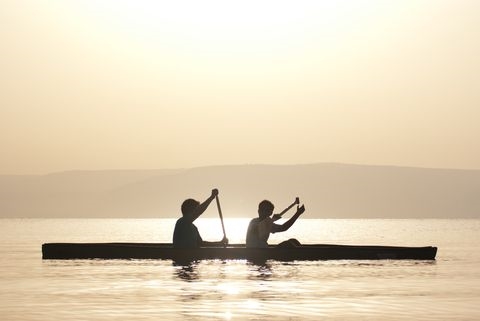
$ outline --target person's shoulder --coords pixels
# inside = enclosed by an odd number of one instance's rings
[[[248,230],[250,230],[256,228],[257,225],[258,227],[258,218],[254,218],[250,220],[248,226]]]
[[[175,225],[183,225],[187,223],[187,222],[183,216],[178,219],[177,220]]]
[[[254,218],[250,220],[249,224],[254,224],[258,222],[259,220],[258,216],[257,218]]]

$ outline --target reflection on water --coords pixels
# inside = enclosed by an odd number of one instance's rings
[[[283,262],[269,261],[258,264],[244,260],[231,261],[205,260],[186,265],[172,265],[174,278],[183,282],[179,289],[178,301],[182,303],[182,315],[190,317],[225,319],[266,318],[286,319],[299,317],[312,320],[330,315],[334,310],[337,317],[345,318],[377,315],[380,308],[383,312],[378,315],[391,319],[391,312],[399,318],[408,314],[404,308],[405,304],[412,305],[418,316],[427,316],[435,297],[435,292],[430,283],[437,275],[435,262],[425,261],[346,261]],[[425,306],[419,307],[418,301],[423,301]]]
[[[263,280],[267,280],[272,277],[273,273],[272,266],[272,264],[266,261],[261,263],[249,262],[249,263],[251,267],[251,271],[254,273],[250,273],[248,277],[251,280],[258,279]]]
[[[478,304],[480,296],[480,262],[479,221],[440,221],[432,220],[410,221],[355,220],[347,221],[311,220],[305,230],[295,230],[305,239],[309,238],[309,243],[377,243],[379,236],[394,234],[396,239],[393,245],[403,245],[398,239],[414,240],[417,245],[438,245],[440,249],[437,261],[398,261],[392,260],[370,261],[331,261],[281,262],[269,260],[264,262],[251,262],[244,260],[205,260],[181,264],[159,260],[101,260],[41,261],[40,243],[51,241],[145,241],[146,236],[151,237],[156,229],[168,225],[148,220],[134,224],[140,235],[136,235],[129,220],[34,220],[29,223],[7,220],[0,227],[0,315],[2,320],[63,320],[74,319],[93,320],[230,320],[249,320],[272,319],[278,320],[359,319],[443,320],[460,319],[480,319]],[[349,234],[344,229],[354,227],[372,234],[370,239],[356,230],[351,232],[349,242],[338,242]],[[111,233],[100,238],[102,230]],[[78,230],[78,234],[72,235],[74,225]],[[316,234],[308,234],[308,230],[315,230]],[[334,239],[325,240],[327,234]]]
[[[199,277],[197,269],[198,262],[193,262],[185,264],[187,265],[179,264],[177,262],[173,262],[173,264],[172,264],[175,268],[175,276],[182,280],[190,282],[199,279]]]

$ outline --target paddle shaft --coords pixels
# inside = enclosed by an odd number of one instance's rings
[[[296,199],[295,201],[280,213],[277,215],[281,215],[280,216],[284,214],[288,211],[293,207],[299,203],[299,201],[298,203]]]
[[[218,195],[216,195],[216,201],[219,214],[221,222],[224,238],[226,238],[226,234],[224,224],[222,212],[219,200]]]

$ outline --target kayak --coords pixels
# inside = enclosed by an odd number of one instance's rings
[[[253,261],[270,260],[284,261],[307,260],[377,260],[381,259],[402,260],[434,260],[438,249],[432,246],[420,247],[380,246],[348,245],[316,244],[309,244],[288,248],[271,245],[267,248],[246,248],[244,244],[234,244],[223,247],[218,246],[195,248],[174,248],[171,243],[47,243],[42,245],[42,258],[47,260],[94,259],[158,259],[178,261],[190,261],[208,259],[249,260]]]

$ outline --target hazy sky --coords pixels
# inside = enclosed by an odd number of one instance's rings
[[[75,169],[175,168],[220,164],[337,162],[459,168],[480,168],[480,1],[407,1],[320,1],[240,1],[2,0],[0,6],[0,174],[30,174]]]

